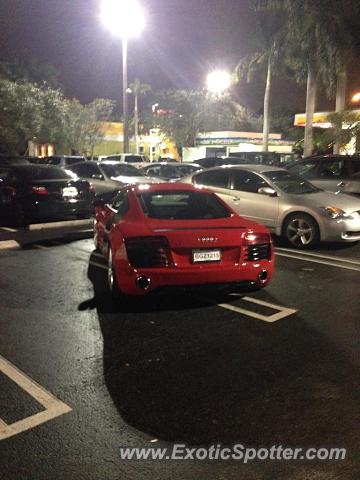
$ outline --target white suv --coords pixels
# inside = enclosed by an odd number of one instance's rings
[[[115,154],[104,157],[102,160],[113,160],[126,163],[130,163],[134,165],[134,166],[138,168],[142,168],[144,166],[149,163],[149,162],[148,158],[144,155],[128,153],[124,153],[122,154]]]

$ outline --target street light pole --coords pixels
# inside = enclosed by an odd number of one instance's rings
[[[123,97],[123,149],[124,153],[129,152],[129,130],[128,107],[128,99],[127,95],[128,83],[127,65],[128,43],[129,38],[136,37],[141,33],[145,25],[145,18],[144,13],[138,0],[101,0],[102,4],[101,13],[102,21],[113,34],[122,39],[122,62],[123,84],[122,99]]]
[[[122,58],[123,80],[123,139],[123,152],[128,154],[129,150],[129,141],[128,108],[128,95],[127,91],[128,87],[127,62],[127,58],[128,40],[127,36],[124,35],[122,39]]]

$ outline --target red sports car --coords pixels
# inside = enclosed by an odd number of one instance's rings
[[[214,193],[205,189],[179,183],[164,183],[147,185],[129,186],[121,189],[109,206],[100,200],[95,202],[94,238],[96,246],[108,260],[108,281],[111,292],[129,295],[143,295],[159,287],[238,283],[246,282],[256,287],[262,287],[268,284],[272,277],[274,265],[274,254],[270,233],[265,227],[239,216]]]

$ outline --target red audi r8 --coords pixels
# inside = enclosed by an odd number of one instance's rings
[[[274,254],[270,233],[265,227],[239,216],[214,193],[205,189],[179,183],[163,183],[159,184],[128,186],[119,191],[110,205],[99,200],[95,202],[94,240],[96,246],[108,260],[108,280],[110,292],[141,296],[159,287],[239,283],[246,282],[256,287],[263,287],[268,284],[272,277],[274,265]]]

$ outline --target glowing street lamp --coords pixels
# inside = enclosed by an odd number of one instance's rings
[[[102,0],[101,13],[101,17],[104,25],[116,36],[122,39],[122,55],[123,77],[123,86],[122,90],[123,100],[124,138],[124,153],[129,152],[129,132],[128,109],[128,101],[127,92],[128,86],[127,63],[128,39],[139,36],[145,26],[145,16],[140,4],[135,0]]]
[[[356,103],[360,102],[360,92],[356,92],[358,93],[355,93],[352,97],[351,101],[354,103]]]
[[[207,79],[207,89],[214,94],[221,95],[226,89],[230,87],[231,83],[231,75],[226,71],[217,70],[212,72],[208,74]]]

